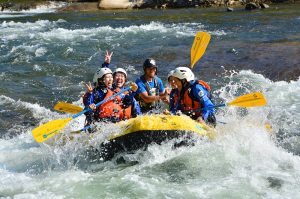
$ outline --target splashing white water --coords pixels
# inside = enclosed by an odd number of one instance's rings
[[[28,22],[24,23],[18,22],[5,22],[7,21],[2,22],[1,27],[3,30],[3,34],[1,34],[3,40],[15,39],[17,37],[10,37],[7,33],[13,32],[20,37],[26,37],[30,36],[31,39],[35,38],[37,39],[39,38],[47,40],[51,39],[54,40],[58,39],[61,40],[67,40],[67,41],[76,39],[85,41],[86,40],[95,39],[99,36],[105,34],[104,36],[108,41],[110,36],[112,40],[114,40],[119,37],[120,34],[127,33],[127,35],[144,34],[156,34],[165,33],[163,35],[174,34],[178,37],[194,36],[196,32],[201,30],[206,32],[205,26],[199,23],[188,23],[170,24],[166,24],[158,22],[151,22],[148,24],[138,26],[134,25],[126,27],[120,27],[114,28],[110,26],[100,26],[95,28],[73,29],[69,29],[57,27],[62,23],[66,23],[64,20],[60,20],[52,22],[45,20],[40,20],[35,22]],[[218,35],[218,36],[228,34],[221,30],[218,30],[209,32],[213,35]]]
[[[116,165],[114,161],[98,164],[92,164],[85,167],[85,172],[77,169],[76,156],[80,155],[82,145],[78,143],[70,143],[65,146],[50,146],[44,145],[40,147],[32,140],[29,128],[24,133],[9,140],[0,140],[0,172],[1,180],[0,193],[5,197],[29,197],[38,198],[44,193],[44,197],[80,197],[87,194],[92,198],[103,197],[132,197],[132,192],[138,198],[149,198],[158,197],[162,195],[174,198],[221,198],[228,197],[245,198],[298,198],[300,194],[298,187],[300,176],[300,158],[281,148],[263,126],[266,121],[270,122],[276,135],[278,129],[284,127],[289,132],[295,126],[281,124],[291,121],[299,121],[299,81],[289,82],[273,82],[258,74],[248,71],[243,71],[224,77],[226,85],[218,90],[220,98],[224,101],[228,102],[241,95],[258,90],[263,92],[268,102],[268,106],[245,109],[230,107],[225,107],[217,114],[217,118],[224,120],[228,124],[218,124],[217,129],[217,137],[215,141],[200,140],[193,146],[174,149],[172,142],[159,145],[152,145],[147,150],[124,155],[125,160],[132,162],[132,166]],[[35,117],[42,121],[52,120],[63,116],[36,105],[20,101],[16,101],[1,95],[2,104],[15,103],[24,106],[33,111]],[[83,117],[67,126],[67,131],[80,127],[83,123]],[[106,126],[104,131],[108,133],[113,127]],[[282,111],[282,106],[289,111]],[[281,117],[281,123],[276,122]],[[77,100],[74,104],[81,104]],[[104,139],[98,138],[94,142]],[[295,104],[291,108],[290,103]]]

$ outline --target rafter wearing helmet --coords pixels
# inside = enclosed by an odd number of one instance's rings
[[[139,102],[141,109],[143,113],[156,110],[160,108],[160,101],[163,100],[164,102],[168,102],[168,90],[165,89],[162,80],[157,76],[158,68],[156,62],[153,58],[149,58],[144,61],[143,68],[144,74],[141,76],[136,80],[136,84],[138,85],[138,89],[137,91],[136,98]]]
[[[207,83],[202,80],[195,80],[195,76],[191,69],[187,67],[179,67],[169,73],[171,74],[168,78],[170,84],[172,88],[170,95],[170,100],[169,109],[171,113],[175,114],[179,112],[189,115],[192,118],[201,122],[205,122],[210,124],[214,126],[216,125],[216,119],[214,114],[215,110],[212,108],[214,105],[211,99],[211,91],[210,87]]]
[[[102,67],[98,69],[94,75],[93,79],[94,87],[91,86],[91,84],[86,84],[87,91],[83,98],[83,102],[86,109],[89,108],[93,110],[93,112],[88,112],[86,115],[86,125],[90,125],[93,121],[100,121],[117,122],[121,120],[130,119],[133,115],[132,111],[133,97],[132,92],[123,93],[117,96],[112,100],[107,101],[98,107],[95,106],[97,103],[106,99],[119,92],[124,85],[127,75],[126,70],[119,68],[113,73],[110,68],[108,68],[111,58],[112,53],[110,54],[106,51],[105,61],[102,65]],[[122,81],[118,81],[119,84],[114,83],[114,77],[116,78],[117,75],[120,75]],[[137,87],[136,85],[132,84],[131,87]],[[120,87],[112,85],[119,85]],[[137,115],[138,113],[133,114]]]

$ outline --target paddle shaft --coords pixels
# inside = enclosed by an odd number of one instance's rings
[[[100,103],[99,101],[97,104],[94,105],[97,107],[109,101],[119,95],[125,92],[130,90],[131,88],[132,87],[129,87],[125,88],[113,95],[104,100],[103,99]],[[89,108],[88,108],[84,110],[83,111],[72,116],[73,119],[78,117],[87,112],[89,112],[93,110]]]
[[[206,108],[207,109],[217,108],[220,107],[224,107],[228,105],[226,103],[222,103],[224,104],[215,105],[211,107]],[[205,108],[204,109],[201,110],[205,110]]]
[[[206,110],[212,109],[215,108],[224,107],[228,105],[225,103],[222,104],[217,105],[206,107],[207,108],[202,108],[194,110],[186,111],[183,113],[192,113],[201,111]]]

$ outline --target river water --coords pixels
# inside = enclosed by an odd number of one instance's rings
[[[0,144],[0,198],[252,198],[300,198],[300,78],[300,4],[271,6],[270,9],[247,12],[241,9],[231,13],[225,12],[223,8],[204,9],[154,10],[111,11],[56,13],[55,8],[47,9],[43,8],[21,13],[10,12],[0,13]],[[36,143],[31,136],[31,130],[44,122],[69,116],[53,111],[53,105],[61,100],[81,105],[81,96],[85,90],[83,83],[92,80],[93,74],[102,62],[106,49],[113,51],[112,68],[123,67],[127,69],[131,81],[142,74],[142,62],[148,57],[156,58],[159,69],[158,75],[165,81],[168,72],[178,66],[188,66],[190,62],[190,50],[195,34],[199,31],[208,31],[213,37],[203,57],[193,69],[197,77],[208,81],[213,88],[216,103],[228,102],[241,95],[256,91],[263,92],[268,102],[267,106],[245,109],[232,107],[220,108],[217,113],[217,137],[215,141],[199,140],[195,146],[172,149],[172,143],[150,146],[147,151],[139,151],[134,154],[123,154],[127,163],[117,164],[115,160],[97,164],[88,164],[77,160],[81,154],[80,143],[75,143],[62,147]],[[66,130],[76,130],[82,127],[85,118],[81,117],[71,122]],[[267,122],[273,127],[271,135],[265,128]]]

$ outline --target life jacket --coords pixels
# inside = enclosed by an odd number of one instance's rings
[[[158,96],[159,94],[160,87],[158,83],[158,82],[156,75],[153,79],[154,83],[154,87],[152,88],[151,88],[149,83],[148,83],[143,74],[140,78],[144,84],[147,92],[148,96]],[[142,112],[147,112],[153,109],[158,108],[159,108],[159,103],[157,102],[147,103],[138,95],[136,95],[136,100],[139,102],[141,109]]]
[[[198,100],[193,94],[192,92],[196,85],[200,84],[202,86],[208,91],[209,95],[208,97],[211,98],[211,93],[210,95],[211,89],[210,87],[205,81],[201,80],[196,80],[193,84],[189,85],[181,91],[180,96],[180,98],[179,98],[178,94],[176,95],[174,95],[174,100],[175,106],[178,102],[179,103],[178,106],[179,110],[188,115],[194,119],[196,119],[200,116],[202,112],[200,111],[193,112],[193,110],[197,110],[203,108],[201,104]],[[180,99],[180,102],[178,100]]]
[[[92,115],[93,115],[94,120],[99,120],[117,122],[121,120],[123,120],[131,118],[131,105],[123,106],[122,101],[122,97],[121,99],[120,95],[112,99],[97,107],[97,108],[93,113],[91,116],[89,113],[85,114],[87,117],[87,121],[88,123],[92,122]],[[122,90],[118,88],[108,89],[105,87],[96,87],[98,88],[94,88],[95,95],[93,101],[95,104],[108,98],[118,92]],[[83,101],[85,105],[92,102],[88,102],[88,94],[83,95]],[[104,95],[99,96],[99,93],[96,91],[100,89],[103,94]],[[128,95],[128,92],[123,93]]]
[[[122,104],[122,100],[120,96],[117,96],[117,97],[102,104],[98,107],[99,111],[98,112],[97,110],[99,119],[112,118],[114,118],[120,121],[121,120],[125,120],[130,118],[131,116],[131,106],[126,107],[128,108],[123,108]],[[107,89],[107,92],[105,98],[102,100],[104,100],[110,97],[116,93],[120,91],[120,89],[116,89],[113,91],[109,89]]]
[[[120,95],[119,95],[117,99],[118,99],[118,105],[121,105],[122,112],[121,116],[123,116],[119,119],[123,120],[130,119],[132,114],[132,104],[125,107],[123,103],[123,99],[122,99],[121,95],[128,95],[129,93],[129,91],[126,91],[124,92]],[[116,87],[115,89],[114,87],[114,92],[113,94],[120,92],[122,89],[118,87]]]

